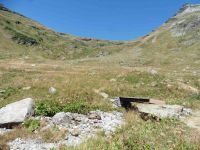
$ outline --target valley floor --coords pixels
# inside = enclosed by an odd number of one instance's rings
[[[200,86],[199,76],[188,71],[188,73],[177,72],[174,70],[157,68],[152,66],[148,67],[134,67],[112,63],[108,64],[105,60],[92,61],[94,60],[72,61],[51,61],[45,60],[41,61],[19,60],[0,60],[0,108],[10,103],[24,98],[31,97],[36,101],[36,105],[41,102],[56,102],[60,104],[68,104],[81,101],[84,101],[87,106],[92,106],[91,108],[97,108],[103,111],[109,111],[114,110],[108,99],[121,96],[132,97],[145,97],[163,100],[168,104],[179,104],[195,110],[200,108],[200,96],[198,91]],[[124,113],[126,124],[114,134],[107,138],[106,139],[104,134],[99,134],[96,139],[89,140],[78,147],[69,149],[142,149],[200,149],[199,141],[200,139],[200,133],[198,130],[187,127],[186,125],[176,120],[165,119],[160,122],[152,121],[144,121],[136,114],[132,112],[126,112],[120,109]],[[23,128],[22,129],[18,129],[14,132],[0,136],[0,146],[5,145],[5,143],[18,137],[23,137],[30,136],[28,132],[20,133],[21,130],[27,130]],[[56,89],[56,93],[54,94],[49,93],[49,88],[52,87]],[[63,145],[60,149],[66,149]]]

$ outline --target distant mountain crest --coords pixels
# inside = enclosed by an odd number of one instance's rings
[[[183,7],[178,11],[177,15],[183,15],[184,14],[191,13],[195,12],[200,11],[200,4],[187,4],[183,5]]]

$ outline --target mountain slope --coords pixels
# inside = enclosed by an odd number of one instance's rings
[[[123,48],[124,42],[117,42],[101,40],[94,39],[88,38],[82,38],[60,33],[55,32],[31,20],[30,19],[10,10],[0,5],[0,54],[1,59],[9,58],[32,57],[38,57],[54,59],[71,59],[89,57],[97,57],[107,55],[114,52],[120,51],[122,46]]]
[[[144,37],[140,38],[135,41],[129,41],[130,46],[126,49],[105,58],[105,63],[110,63],[114,62],[114,64],[118,64],[122,66],[137,67],[148,67],[162,69],[165,71],[169,70],[179,72],[185,72],[185,74],[193,72],[198,75],[200,74],[199,65],[200,67],[200,27],[200,5],[186,5],[178,11],[178,13],[167,21],[159,28]]]
[[[76,37],[69,35],[55,32],[21,15],[11,11],[3,7],[0,7],[0,108],[10,103],[29,97],[34,99],[36,103],[36,109],[42,113],[51,114],[61,110],[79,112],[77,111],[86,112],[93,110],[112,111],[110,110],[124,111],[112,107],[110,100],[115,97],[144,97],[162,100],[169,104],[178,104],[190,108],[200,110],[200,69],[199,31],[200,5],[186,5],[173,17],[155,31],[144,37],[131,41],[116,42]],[[126,124],[108,139],[102,131],[97,139],[93,138],[79,147],[75,147],[71,149],[162,149],[200,149],[200,135],[196,130],[190,129],[182,123],[175,120],[168,119],[160,121],[155,121],[151,120],[145,121],[141,119],[139,115],[129,111],[124,112]],[[4,135],[0,135],[0,148],[7,149],[7,143],[19,137],[26,139],[35,137],[37,135],[44,137],[44,141],[50,137],[57,142],[57,138],[60,136],[54,126],[52,132],[49,130],[41,134],[34,131],[34,135],[29,132],[26,134],[27,129],[22,126],[14,131]],[[53,88],[57,89],[55,93],[48,91]]]

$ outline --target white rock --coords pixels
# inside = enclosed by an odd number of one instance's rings
[[[148,104],[139,104],[136,106],[139,112],[142,113],[149,114],[155,116],[157,116],[159,118],[174,118],[178,119],[182,116],[184,116],[189,115],[191,111],[189,110],[191,109],[186,109],[182,106],[178,105],[164,105]]]
[[[159,73],[156,71],[157,70],[151,69],[149,73],[152,75],[155,75]]]
[[[118,81],[114,78],[110,79],[110,82],[114,82]]]
[[[51,94],[55,94],[57,91],[54,87],[50,87],[49,90],[50,95]]]
[[[4,107],[0,109],[0,126],[8,125],[13,124],[15,124],[23,122],[26,118],[31,117],[34,113],[34,102],[31,98],[27,98],[20,101],[18,101],[14,103],[9,104]]]
[[[106,93],[102,92],[98,93],[105,99],[106,99],[110,96]]]
[[[32,88],[29,86],[21,88],[24,90],[30,90]]]
[[[121,105],[120,98],[118,97],[111,99],[110,100],[114,108],[121,107]]]

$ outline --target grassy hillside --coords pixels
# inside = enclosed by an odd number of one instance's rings
[[[121,48],[124,44],[124,42],[118,42],[106,41],[88,38],[82,38],[60,33],[55,32],[17,13],[13,12],[2,6],[0,6],[0,46],[1,44],[0,50],[0,54],[1,59],[10,58],[24,58],[30,57],[32,58],[37,57],[41,58],[65,60],[78,58],[89,57],[98,57],[120,51]]]
[[[148,35],[133,41],[107,41],[88,38],[82,38],[55,32],[17,13],[11,11],[1,6],[0,9],[0,108],[9,103],[25,98],[30,97],[34,99],[37,105],[41,102],[47,103],[47,105],[54,106],[54,101],[60,105],[84,102],[85,108],[106,110],[105,111],[113,110],[109,100],[94,91],[98,90],[107,94],[111,98],[121,96],[130,96],[145,97],[164,100],[169,104],[180,104],[195,109],[200,109],[200,96],[198,92],[200,88],[200,32],[199,28],[200,6],[184,6],[178,13],[159,28]],[[190,129],[183,124],[175,120],[164,120],[160,122],[149,121],[145,122],[132,112],[125,112],[127,124],[113,136],[105,140],[105,135],[99,135],[98,139],[92,139],[77,149],[143,149],[151,149],[152,145],[156,149],[199,149],[199,134],[197,130]],[[10,140],[23,135],[18,131],[4,136],[0,136],[0,146]],[[58,90],[55,94],[49,94],[48,89],[53,86]],[[199,8],[194,11],[188,11],[194,8]]]
[[[200,23],[199,19],[200,15],[200,6],[197,4],[198,11],[185,13],[190,7],[192,8],[197,5],[193,6],[188,5],[183,7],[178,13],[167,21],[159,28],[145,36],[134,41],[130,41],[129,43],[131,47],[119,52],[120,53],[116,53],[111,57],[107,57],[116,63],[120,63],[126,66],[136,67],[147,66],[153,67],[162,68],[166,70],[169,69],[176,70],[177,72],[181,72],[185,69],[185,73],[196,71],[199,76],[200,56],[200,29],[199,31]]]

